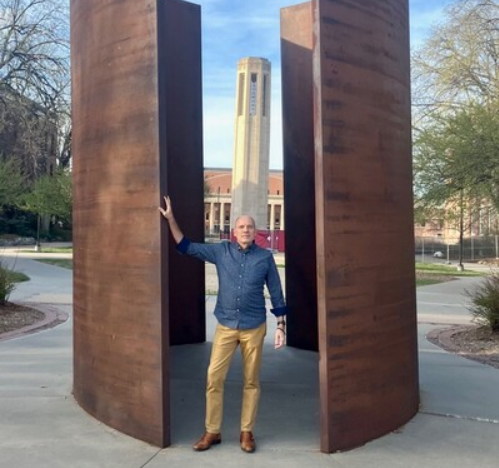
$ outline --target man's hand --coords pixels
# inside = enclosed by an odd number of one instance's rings
[[[286,344],[285,333],[282,329],[278,328],[277,327],[275,334],[275,338],[274,345],[275,349],[283,348]]]
[[[168,196],[164,196],[165,208],[161,207],[161,206],[158,208],[162,215],[169,221],[174,218],[171,204],[170,197]]]
[[[177,244],[179,244],[184,236],[177,223],[173,214],[172,205],[169,196],[164,196],[165,209],[161,206],[158,208],[163,217],[167,219],[170,229],[171,234]]]

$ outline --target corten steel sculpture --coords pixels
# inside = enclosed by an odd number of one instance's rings
[[[320,351],[321,450],[327,452],[354,447],[404,424],[418,409],[416,323],[413,257],[410,137],[408,0],[318,0],[282,11],[284,121],[287,224],[287,293],[290,309],[289,344]],[[177,256],[156,209],[162,194],[169,193],[175,200],[180,223],[195,241],[203,238],[203,220],[200,7],[177,0],[71,0],[75,206],[74,213],[74,391],[77,401],[92,415],[120,431],[162,447],[170,443],[169,374],[169,345],[204,341],[204,266]]]
[[[317,300],[320,362],[321,450],[327,452],[351,448],[384,434],[407,422],[417,412],[419,400],[413,243],[408,0],[338,1],[319,0],[282,10],[283,81],[287,238],[286,279],[290,334],[295,346],[309,348],[314,342],[303,327],[314,325],[316,312],[310,306]],[[310,274],[315,262],[317,270],[317,290],[303,289],[303,272]],[[295,219],[290,221],[301,197],[303,204]],[[315,232],[310,220],[315,201]],[[301,325],[302,331],[290,332],[294,324]],[[311,195],[310,185],[315,185],[315,200]]]
[[[192,236],[202,241],[204,211],[203,194],[200,6],[172,0],[150,2],[114,0],[71,0],[75,209],[74,214],[74,393],[77,400],[89,413],[116,429],[159,446],[169,445],[169,344],[201,342],[205,340],[204,269],[202,264],[182,258],[182,266],[158,213],[160,195],[168,193],[175,199],[179,214],[189,214],[179,221]]]
[[[315,156],[314,137],[312,55],[313,40],[312,27],[312,3],[308,2],[294,7],[281,9],[281,56],[283,133],[285,213],[286,225],[286,244],[286,301],[289,309],[287,339],[288,345],[309,350],[318,350],[317,313],[316,242],[315,184],[314,167]],[[298,251],[306,254],[295,255]]]

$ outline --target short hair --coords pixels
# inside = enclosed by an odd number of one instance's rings
[[[247,217],[250,218],[253,224],[253,226],[256,230],[256,224],[254,218],[252,216],[243,214],[237,217],[234,223],[234,228],[237,227],[237,224],[239,220],[243,217]]]

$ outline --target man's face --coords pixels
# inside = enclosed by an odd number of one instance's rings
[[[253,221],[251,217],[247,216],[241,216],[236,222],[234,231],[234,235],[238,243],[241,247],[246,248],[250,246],[253,242],[255,238],[255,226]]]

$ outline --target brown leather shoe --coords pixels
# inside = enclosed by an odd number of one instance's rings
[[[252,432],[241,432],[240,437],[240,446],[243,451],[247,453],[251,453],[255,452],[256,448],[256,445]]]
[[[205,432],[199,441],[192,446],[195,451],[204,451],[209,449],[212,445],[221,444],[221,433],[215,434]]]

